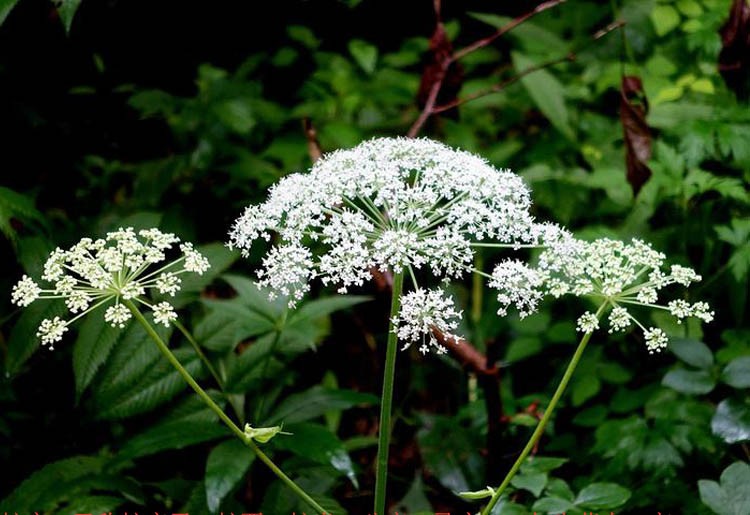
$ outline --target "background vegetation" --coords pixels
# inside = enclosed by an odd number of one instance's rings
[[[249,279],[259,258],[241,260],[222,245],[231,221],[283,174],[307,168],[318,152],[351,146],[371,136],[419,133],[474,152],[521,174],[532,188],[537,216],[567,225],[582,237],[647,238],[674,262],[693,266],[705,278],[690,295],[710,302],[718,317],[706,327],[657,320],[674,337],[669,352],[650,357],[637,336],[596,335],[546,436],[499,509],[504,513],[606,511],[744,515],[750,514],[750,331],[747,294],[750,271],[750,109],[750,5],[744,0],[630,0],[607,2],[572,0],[548,8],[448,66],[435,106],[447,108],[414,127],[448,56],[533,11],[534,2],[443,1],[439,31],[433,2],[358,1],[190,2],[0,0],[0,169],[0,261],[0,343],[5,370],[0,381],[1,511],[87,513],[138,511],[299,513],[305,508],[216,423],[136,326],[117,333],[92,316],[52,352],[37,352],[36,324],[61,306],[36,304],[22,314],[9,303],[11,285],[25,272],[36,276],[48,251],[123,225],[156,226],[201,243],[213,263],[212,272],[189,285],[177,303],[200,343],[222,372],[237,413],[259,426],[283,422],[294,437],[277,437],[265,446],[277,462],[335,513],[367,513],[371,505],[377,409],[388,296],[373,285],[350,297],[316,290],[296,313],[264,298]],[[472,510],[477,506],[455,494],[496,484],[519,452],[573,350],[578,304],[553,302],[528,320],[496,317],[494,300],[475,279],[454,286],[466,314],[464,332],[476,353],[424,358],[414,352],[399,354],[390,494],[393,510],[410,513]],[[180,334],[167,334],[189,370],[213,384]],[[487,268],[500,256],[489,251],[480,257]]]

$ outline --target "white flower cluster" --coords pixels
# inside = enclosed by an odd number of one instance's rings
[[[447,340],[452,340],[457,344],[460,337],[452,333],[458,327],[462,312],[456,310],[452,299],[439,290],[427,290],[419,288],[402,296],[400,314],[392,321],[399,340],[406,342],[403,346],[402,350],[409,348],[413,342],[422,340],[422,344],[419,349],[422,354],[427,354],[431,347],[439,354],[447,353],[447,348],[439,343],[432,332],[432,328],[437,328],[443,332]]]
[[[596,314],[587,311],[577,320],[578,331],[589,333],[598,329],[601,316],[609,309],[609,332],[625,331],[633,322],[643,330],[646,347],[651,354],[666,348],[667,338],[662,329],[645,327],[629,312],[633,307],[666,310],[680,321],[687,317],[695,317],[709,323],[715,314],[705,302],[689,303],[683,300],[674,300],[665,305],[658,304],[658,291],[672,284],[686,286],[701,279],[692,269],[678,265],[671,266],[668,273],[663,272],[665,256],[642,241],[635,239],[628,243],[604,238],[591,242],[569,241],[563,245],[552,246],[541,254],[538,268],[532,268],[520,262],[507,261],[498,265],[493,274],[493,283],[500,291],[498,298],[501,304],[501,314],[511,304],[515,304],[523,314],[528,314],[542,296],[548,294],[557,297],[568,293],[590,297],[604,308]]]
[[[130,311],[120,300],[134,300],[152,310],[155,322],[167,325],[177,318],[173,308],[167,301],[152,306],[144,297],[149,289],[173,296],[179,291],[181,282],[180,275],[186,272],[202,274],[210,267],[208,260],[193,248],[192,244],[184,243],[179,246],[182,256],[161,265],[167,259],[166,252],[181,241],[175,235],[154,229],[142,230],[136,233],[133,228],[121,228],[116,231],[108,233],[105,239],[95,239],[85,238],[68,250],[55,249],[45,263],[42,278],[54,286],[50,289],[43,289],[28,276],[24,276],[13,288],[11,298],[13,303],[25,307],[38,298],[64,299],[67,307],[74,317],[66,321],[58,317],[42,321],[37,332],[42,344],[51,346],[61,339],[71,323],[98,307],[110,303],[104,314],[104,319],[114,327],[124,327],[132,316]]]
[[[529,213],[530,202],[529,191],[520,177],[507,170],[498,170],[481,158],[427,139],[380,138],[367,141],[351,149],[336,151],[319,160],[309,172],[289,175],[273,186],[265,203],[249,206],[234,224],[230,234],[230,247],[238,247],[246,256],[257,238],[270,241],[275,234],[279,238],[263,260],[263,267],[258,273],[260,285],[270,288],[272,294],[287,296],[291,307],[309,290],[311,279],[318,278],[325,284],[336,284],[342,293],[369,280],[371,268],[399,272],[408,271],[413,280],[415,269],[427,269],[439,280],[456,278],[471,270],[476,246],[488,245],[513,249],[538,245],[541,239],[559,237],[560,230],[553,225],[537,224]],[[419,326],[419,320],[410,320],[402,313],[400,320],[406,328]],[[415,296],[421,291],[415,283]]]

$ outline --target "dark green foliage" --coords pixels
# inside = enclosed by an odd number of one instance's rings
[[[117,52],[95,27],[115,7],[71,0],[39,7],[30,1],[0,0],[0,37],[7,35],[0,58],[1,103],[14,113],[2,127],[34,135],[33,167],[0,159],[9,172],[0,189],[0,257],[5,268],[0,297],[0,351],[4,376],[0,384],[0,460],[10,464],[0,485],[0,511],[97,513],[170,509],[184,513],[310,512],[207,410],[135,323],[113,331],[98,312],[77,324],[52,353],[40,350],[35,333],[40,319],[65,313],[62,303],[36,303],[20,312],[8,302],[10,287],[24,272],[38,276],[45,256],[54,248],[125,225],[163,228],[195,242],[213,265],[207,274],[189,278],[172,302],[224,383],[224,394],[180,330],[157,329],[186,367],[239,424],[282,425],[285,432],[261,447],[296,481],[333,513],[366,513],[371,504],[375,434],[387,309],[382,292],[370,286],[345,297],[328,288],[315,289],[294,311],[258,288],[251,279],[265,249],[261,241],[246,260],[223,245],[231,221],[281,176],[308,168],[317,150],[331,151],[376,135],[404,135],[420,113],[417,96],[434,19],[429,3],[318,2],[309,20],[295,14],[310,2],[284,2],[282,19],[247,21],[246,32],[267,21],[280,35],[245,52],[202,52],[188,67],[173,50],[175,79],[121,70]],[[461,100],[508,81],[507,85],[428,120],[419,133],[483,155],[496,166],[519,172],[531,188],[535,215],[567,225],[581,237],[643,238],[668,255],[669,262],[693,266],[704,278],[685,300],[706,300],[717,313],[712,324],[678,323],[657,313],[652,320],[671,335],[670,353],[649,357],[637,335],[595,335],[533,458],[524,464],[494,514],[607,512],[748,515],[750,389],[750,108],[725,85],[716,68],[722,46],[718,31],[729,15],[730,0],[569,1],[535,17],[462,59]],[[577,341],[573,320],[587,306],[574,302],[548,302],[529,319],[498,318],[492,292],[469,279],[453,286],[466,318],[461,333],[499,368],[499,412],[490,412],[486,385],[452,359],[399,353],[389,494],[398,513],[475,512],[504,475],[543,412]],[[37,61],[20,42],[47,18],[34,18],[34,8],[59,15],[53,26],[66,53],[53,54],[67,70],[54,78],[59,96],[17,102],[24,85],[16,60]],[[628,179],[620,97],[622,75],[641,78],[651,141],[650,177],[635,195]],[[443,1],[446,36],[457,49],[491,33],[524,12],[520,6]],[[595,40],[595,32],[620,18],[628,24]],[[236,16],[233,7],[179,6]],[[502,256],[489,250],[481,256],[486,270]],[[64,136],[68,155],[49,142]],[[62,102],[69,111],[50,112],[49,102]],[[317,141],[303,130],[303,119],[311,121]],[[43,170],[36,154],[51,156]],[[144,28],[129,20],[129,34]]]

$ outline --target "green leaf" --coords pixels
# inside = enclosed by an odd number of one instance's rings
[[[701,501],[719,515],[745,515],[750,513],[750,475],[750,465],[742,462],[735,462],[727,467],[721,474],[720,483],[709,480],[699,480],[698,483]]]
[[[371,74],[375,71],[378,55],[377,47],[364,41],[356,39],[352,39],[348,45],[349,51],[361,68],[369,74]]]
[[[676,9],[669,5],[660,4],[655,6],[651,13],[650,17],[657,35],[661,37],[665,35],[677,27],[680,22],[680,16]]]
[[[66,311],[65,304],[59,300],[41,300],[33,303],[25,309],[11,330],[8,343],[8,349],[5,363],[6,373],[15,374],[40,346],[40,340],[36,335],[39,325],[43,319],[49,319],[59,316],[63,316]]]
[[[65,507],[65,512],[73,514],[104,514],[114,512],[118,507],[126,502],[124,498],[110,496],[92,495],[93,496],[78,497],[74,499]]]
[[[82,0],[57,0],[57,7],[58,13],[67,33],[69,33],[72,25],[73,19]]]
[[[110,354],[117,342],[124,333],[125,329],[114,328],[108,323],[104,321],[102,307],[87,315],[81,327],[73,349],[73,365],[76,387],[76,398],[80,400],[80,397]]]
[[[522,77],[521,82],[539,109],[561,133],[571,140],[574,140],[574,132],[570,124],[568,111],[565,101],[564,89],[561,84],[551,73],[544,69],[540,69]],[[512,52],[512,58],[518,74],[537,65],[537,63],[528,57],[518,52]]]
[[[236,300],[242,305],[265,316],[271,320],[279,318],[286,305],[280,306],[274,303],[269,300],[269,292],[258,287],[255,282],[246,277],[230,274],[225,274],[220,277],[229,284],[234,289],[237,294]]]
[[[41,225],[45,224],[44,216],[34,207],[34,202],[26,196],[8,188],[0,186],[0,230],[15,248],[18,241],[18,235],[12,224],[12,219],[18,219],[27,222],[36,222]],[[9,6],[4,6],[2,2],[8,0],[0,0],[0,25],[4,18],[3,12],[6,8],[5,16],[16,2],[10,2]]]
[[[572,402],[575,407],[579,407],[588,400],[595,396],[601,390],[601,382],[595,375],[587,374],[578,377],[575,382],[572,388]]]
[[[289,396],[273,410],[273,414],[263,424],[271,424],[283,422],[289,424],[310,420],[320,416],[331,410],[344,410],[359,405],[378,403],[378,398],[371,394],[342,389],[327,389],[321,386],[315,386],[303,392]]]
[[[196,325],[193,333],[196,340],[204,347],[210,350],[220,352],[227,352],[233,349],[243,338],[242,323],[242,319],[238,318],[235,313],[228,312],[228,310],[221,309],[221,303],[217,302],[214,306],[218,306],[213,309]]]
[[[727,384],[735,388],[750,388],[750,356],[743,356],[734,359],[723,369],[721,379]]]
[[[579,507],[584,507],[590,509],[612,509],[623,505],[630,498],[631,493],[628,489],[613,483],[594,483],[587,486],[581,490],[575,500],[575,505]]]
[[[535,502],[532,507],[535,512],[553,514],[557,515],[558,514],[567,512],[573,508],[574,504],[572,501],[557,497],[551,496],[549,497],[544,497]]]
[[[332,313],[373,299],[368,296],[342,295],[335,296],[327,297],[314,300],[305,303],[297,310],[293,312],[288,321],[289,325],[293,325],[308,320],[315,320],[327,316]]]
[[[205,480],[205,494],[209,512],[213,513],[218,512],[222,501],[235,487],[247,472],[254,460],[255,454],[240,440],[234,438],[218,444],[209,454],[206,465]]]
[[[539,456],[533,456],[525,461],[521,466],[520,471],[523,473],[548,473],[564,465],[569,460],[566,458],[562,458]]]
[[[676,338],[670,341],[669,348],[680,360],[694,367],[701,369],[707,369],[714,365],[714,361],[713,354],[706,344],[697,340]]]
[[[2,25],[10,12],[13,8],[18,2],[20,0],[0,0],[0,25]]]
[[[288,437],[273,439],[274,446],[293,452],[298,455],[322,464],[329,465],[347,477],[357,489],[358,484],[352,461],[343,444],[338,437],[325,427],[318,424],[303,423],[284,426],[292,435]]]
[[[547,484],[548,476],[546,473],[537,473],[533,474],[520,474],[514,477],[511,484],[517,488],[526,490],[532,493],[535,497],[539,497]]]
[[[682,393],[694,395],[695,394],[705,394],[711,392],[715,386],[715,380],[708,371],[702,370],[695,371],[684,369],[676,369],[669,372],[663,377],[662,384]]]
[[[100,457],[77,456],[50,463],[34,473],[25,480],[6,498],[0,504],[1,506],[19,513],[30,513],[53,510],[62,498],[75,492],[77,484],[87,477],[95,476],[103,472],[107,459]]]
[[[711,421],[711,428],[713,433],[721,438],[727,443],[732,444],[745,441],[750,440],[750,407],[745,403],[732,399],[726,399],[720,402],[714,415]]]
[[[126,442],[121,449],[117,456],[118,462],[128,461],[136,458],[155,454],[167,450],[179,449],[219,438],[227,435],[229,431],[227,427],[219,423],[215,414],[207,408],[202,411],[183,417],[175,418],[155,425],[143,432],[136,435]]]

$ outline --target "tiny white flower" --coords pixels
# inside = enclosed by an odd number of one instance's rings
[[[616,306],[611,310],[609,317],[609,322],[610,326],[609,333],[612,333],[616,331],[623,331],[630,327],[632,322],[631,317],[627,310],[620,306]]]
[[[164,272],[157,277],[155,285],[160,294],[167,294],[174,296],[179,290],[181,282],[180,278],[173,273],[169,272]]]
[[[661,352],[665,348],[667,347],[668,339],[664,331],[658,328],[652,328],[645,329],[644,333],[644,337],[647,349],[650,354]]]
[[[68,329],[66,322],[58,317],[53,318],[55,319],[44,319],[41,323],[37,331],[36,336],[40,338],[42,345],[49,345],[49,349],[53,351],[53,344],[62,339],[62,336]]]
[[[22,307],[26,307],[39,297],[42,290],[31,278],[26,275],[24,275],[20,281],[13,287],[12,292],[11,299],[14,304]]]
[[[577,321],[577,331],[585,333],[591,333],[595,331],[599,328],[599,320],[595,314],[587,311],[580,316]]]
[[[154,321],[168,327],[172,321],[177,320],[177,315],[175,312],[173,307],[167,302],[162,302],[153,306],[152,306]]]
[[[104,316],[104,320],[114,327],[124,328],[126,323],[132,316],[132,315],[128,308],[122,304],[117,304],[106,308]]]

